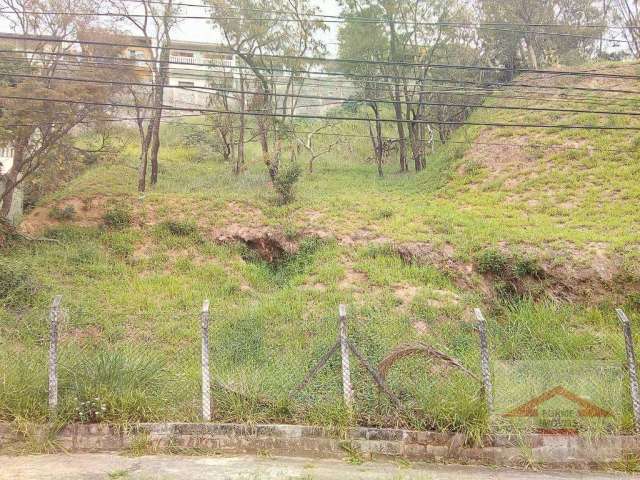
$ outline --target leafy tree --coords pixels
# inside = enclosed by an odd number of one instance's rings
[[[281,121],[276,121],[274,115],[278,113],[278,80],[282,82],[283,74],[279,71],[285,69],[296,70],[311,66],[301,56],[323,53],[323,46],[315,37],[316,33],[327,28],[325,23],[308,17],[318,11],[317,7],[313,7],[310,0],[295,0],[284,2],[273,0],[210,0],[209,3],[213,21],[222,35],[228,48],[239,58],[241,65],[248,68],[257,84],[258,94],[254,96],[253,102],[256,116],[263,159],[272,182],[276,179],[278,173],[282,142],[278,132]],[[270,151],[270,134],[273,131],[275,141],[274,152]],[[291,72],[288,82],[288,91],[290,91],[295,79]],[[286,102],[282,109],[285,116],[287,111],[292,111],[294,107],[287,107]]]
[[[482,22],[502,24],[490,29],[482,29],[480,33],[487,49],[487,55],[497,64],[515,67],[521,64],[536,69],[555,62],[576,63],[590,57],[596,52],[598,44],[597,37],[605,29],[580,28],[580,25],[597,24],[602,21],[602,12],[593,0],[542,0],[538,1],[518,0],[479,0],[479,11]],[[548,25],[560,25],[556,27]]]
[[[103,32],[95,18],[89,14],[98,10],[98,5],[91,0],[80,1],[38,0],[0,0],[0,8],[9,12],[5,18],[16,33],[14,57],[19,58],[13,63],[3,63],[3,68],[11,70],[9,80],[0,85],[0,130],[3,140],[11,144],[14,150],[12,167],[3,177],[4,191],[1,197],[0,218],[7,219],[12,205],[15,189],[36,172],[52,162],[65,158],[65,152],[73,143],[72,131],[82,124],[101,123],[110,111],[104,106],[120,91],[120,87],[108,83],[109,79],[127,79],[130,70],[125,66],[113,66],[108,69],[102,68],[93,56],[111,56],[117,53],[113,48],[100,46],[86,47],[77,61],[66,66],[56,54],[72,52],[73,43],[85,35],[98,36]],[[46,13],[60,10],[84,12],[86,15],[50,15]]]

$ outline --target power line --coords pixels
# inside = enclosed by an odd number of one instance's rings
[[[493,82],[435,78],[430,77],[425,81],[440,83],[474,85],[486,87],[518,87],[522,88],[560,90],[636,94],[640,94],[638,90],[625,90],[589,87],[583,87],[543,85],[520,83]],[[250,67],[237,65],[229,66],[218,66],[212,63],[201,63],[193,62],[188,64],[175,60],[134,59],[112,56],[106,56],[52,52],[43,52],[23,50],[0,50],[0,53],[12,53],[19,52],[27,54],[56,56],[78,58],[105,59],[116,60],[120,62],[127,62],[169,64],[187,66],[197,66],[235,70],[254,70]],[[404,82],[399,84],[392,82],[370,80],[374,78],[387,78],[380,75],[363,75],[340,72],[321,72],[287,69],[276,69],[263,66],[260,70],[298,74],[320,75],[332,77],[336,76],[347,78],[361,78],[366,79],[361,83],[395,86],[393,85],[404,86]],[[401,80],[422,81],[423,79],[416,77],[401,76],[393,77]],[[542,74],[551,76],[564,74],[562,72],[551,70],[545,70]],[[589,75],[591,72],[580,72],[580,74]],[[415,87],[422,85],[412,84],[407,86]],[[322,81],[333,81],[328,78]],[[428,68],[429,64],[424,66]]]
[[[418,67],[432,69],[449,69],[512,72],[546,74],[564,76],[589,76],[607,78],[632,79],[640,79],[639,75],[610,74],[579,71],[512,68],[492,66],[483,66],[456,64],[444,64],[434,63],[428,64],[415,62],[390,61],[335,58],[330,58],[315,56],[301,56],[282,54],[260,54],[254,56],[262,58],[294,60],[304,60],[310,62],[345,63],[407,67]],[[114,43],[84,40],[71,40],[54,38],[45,40],[49,42],[90,45],[100,45],[113,47],[134,48],[151,48],[158,49],[167,47],[153,46],[144,46],[133,44]],[[221,50],[198,48],[189,48],[190,51],[207,53],[228,54],[235,54],[227,50]],[[23,36],[20,40],[33,41],[43,40],[37,37]],[[16,39],[14,35],[0,34],[0,38]]]
[[[458,141],[448,140],[443,144],[438,145],[445,146],[449,144],[488,146],[495,146],[526,149],[541,148],[563,151],[568,150],[582,151],[586,150],[598,152],[613,153],[628,153],[629,149],[616,149],[596,147],[574,147],[562,145],[549,145],[541,143],[531,143],[525,144],[502,142]],[[215,128],[229,128],[235,131],[239,131],[239,127],[235,125],[231,125],[216,123],[177,122],[175,119],[194,118],[204,116],[200,114],[179,114],[181,115],[163,116],[163,123],[178,126],[199,126]],[[365,139],[370,140],[370,135],[335,132],[303,130],[293,130],[292,134],[301,134],[323,136],[353,138]],[[90,125],[102,122],[117,122],[138,120],[138,117],[111,117],[98,119],[91,121],[80,121],[75,123],[81,125]],[[19,127],[41,127],[43,123],[47,125],[60,124],[65,124],[68,122],[43,122],[40,124],[11,124],[3,125],[4,128]],[[384,139],[392,141],[399,141],[398,137],[392,137],[387,135],[383,135]],[[261,131],[256,127],[252,127],[244,126],[245,130],[257,132]],[[431,145],[431,141],[426,140],[418,140],[419,143]],[[141,117],[142,120],[151,120],[153,117]],[[39,113],[50,113],[43,111],[39,111]],[[165,121],[165,119],[171,119],[171,121]]]
[[[509,123],[475,122],[469,121],[415,120],[380,119],[380,123],[399,123],[445,125],[459,126],[464,125],[510,128],[512,127],[521,128],[567,129],[614,131],[640,131],[640,127],[623,126],[543,124]],[[367,117],[332,116],[287,114],[260,112],[241,112],[229,111],[207,108],[187,108],[167,106],[160,107],[147,106],[143,108],[154,110],[181,111],[199,111],[205,113],[218,113],[234,115],[242,115],[285,118],[314,119],[344,121],[363,121],[370,122],[375,119]],[[121,103],[92,102],[69,99],[55,99],[38,97],[0,95],[0,98],[32,101],[55,102],[59,103],[76,104],[100,106],[136,108],[136,105]]]
[[[476,108],[496,110],[509,110],[566,113],[577,113],[632,116],[640,116],[640,112],[624,112],[605,110],[567,109],[539,107],[525,107],[505,105],[498,106],[492,105],[479,105],[428,101],[427,106],[467,108]],[[6,76],[24,78],[32,78],[95,84],[135,86],[160,87],[164,85],[153,83],[87,79],[68,77],[56,77],[14,73],[10,74],[0,74],[0,76]],[[353,101],[364,102],[373,102],[387,104],[395,104],[418,105],[418,102],[412,102],[371,98],[352,99],[344,97],[297,94],[271,92],[267,95],[273,97],[336,101],[341,102]],[[234,93],[243,93],[251,95],[265,95],[264,92],[214,87],[191,87],[176,85],[165,85],[164,88],[184,89],[201,93],[211,92]]]
[[[438,94],[467,97],[489,97],[493,99],[526,100],[548,101],[550,99],[540,93],[528,91],[517,95],[518,91],[516,87],[509,87],[509,95],[500,95],[501,90],[488,88],[473,90],[465,90],[461,87],[456,88],[452,87],[447,89],[412,91],[413,96],[421,93]],[[578,103],[597,106],[606,105],[614,105],[627,106],[626,97],[606,98],[599,100],[580,96],[564,94],[566,97],[555,98],[554,101]],[[115,64],[80,62],[56,62],[56,71],[61,71],[73,73],[78,73],[80,69],[87,69],[90,73],[95,74],[95,69],[108,68]],[[316,79],[311,78],[295,86],[300,89],[313,87],[320,88],[325,86]],[[218,75],[208,72],[206,76],[206,80],[216,79],[226,81],[232,80],[228,75]],[[283,86],[288,86],[290,82],[271,80],[271,84]],[[349,98],[344,102],[358,102],[363,100],[354,96]],[[191,87],[174,85],[167,87],[188,89]],[[20,71],[31,71],[30,67],[20,67]],[[292,93],[291,97],[296,98],[298,94]],[[627,100],[637,101],[636,97]],[[74,66],[78,68],[67,68],[66,66]],[[616,93],[621,90],[611,90]],[[316,83],[307,84],[307,81]],[[197,89],[206,87],[193,87]],[[352,84],[350,87],[356,88]],[[338,88],[347,88],[339,86]]]

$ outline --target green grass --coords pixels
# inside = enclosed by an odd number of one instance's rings
[[[304,392],[291,392],[337,337],[337,304],[347,304],[351,339],[374,365],[399,344],[420,339],[460,359],[470,370],[479,373],[478,341],[470,313],[474,306],[485,306],[493,360],[599,360],[621,363],[625,352],[612,306],[626,299],[627,314],[637,319],[640,303],[629,288],[622,297],[584,298],[572,304],[518,297],[500,301],[486,296],[477,283],[462,284],[439,264],[407,264],[390,248],[369,240],[430,243],[437,249],[452,248],[454,260],[496,276],[535,277],[540,261],[576,261],[569,253],[585,251],[597,244],[604,254],[620,254],[629,285],[636,283],[640,224],[637,137],[626,132],[550,131],[469,127],[456,131],[450,144],[438,147],[422,173],[399,174],[394,160],[385,166],[385,177],[377,178],[374,164],[365,162],[371,148],[367,139],[357,139],[316,162],[314,174],[304,172],[291,205],[278,204],[255,143],[247,147],[247,170],[237,177],[217,157],[203,160],[181,141],[179,131],[167,129],[161,155],[160,182],[140,199],[135,189],[135,144],[130,142],[118,160],[93,167],[42,203],[45,209],[66,198],[108,197],[106,223],[82,227],[70,220],[45,232],[60,243],[15,243],[0,254],[0,420],[19,422],[46,420],[47,310],[53,294],[63,294],[60,355],[61,421],[76,421],[81,403],[93,399],[105,407],[104,420],[115,423],[162,420],[197,421],[199,414],[199,308],[204,298],[211,299],[211,362],[215,420],[219,421],[312,423],[342,428],[353,423],[460,431],[478,440],[488,427],[488,419],[477,383],[418,358],[403,360],[390,371],[389,384],[408,408],[400,413],[376,389],[365,371],[354,363],[355,415],[341,405],[340,360],[334,357]],[[242,245],[213,243],[212,231],[233,224],[276,229],[300,242],[300,252],[271,265]],[[590,123],[603,119],[569,115],[552,118],[542,112],[491,112],[474,113],[475,121]],[[476,140],[483,142],[527,142],[545,147],[488,150],[457,143]],[[615,419],[619,431],[630,429],[630,400],[625,397]],[[362,126],[344,124],[342,133],[366,133]],[[316,240],[308,231],[330,233],[328,240]],[[556,147],[577,142],[577,150]]]

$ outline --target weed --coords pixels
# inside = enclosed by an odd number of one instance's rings
[[[348,463],[355,465],[360,465],[364,463],[364,459],[360,450],[360,449],[351,442],[344,441],[339,444],[340,448],[348,455],[343,459]]]
[[[0,265],[0,303],[8,306],[17,307],[24,306],[32,304],[35,294],[40,290],[40,284],[32,275],[26,265],[15,262],[2,262]]]
[[[104,225],[108,228],[121,229],[126,227],[130,225],[132,221],[132,215],[131,210],[121,206],[114,206],[105,212],[103,216],[103,221]]]
[[[164,364],[154,357],[129,349],[103,350],[94,354],[80,353],[62,368],[64,373],[61,379],[61,396],[83,402],[81,412],[84,418],[94,417],[94,419],[127,421],[131,422],[152,420],[148,412],[151,404],[163,401],[162,383]],[[74,404],[67,401],[68,409],[78,416],[80,411],[74,409]]]
[[[76,398],[77,405],[75,409],[76,416],[75,420],[81,423],[100,423],[107,414],[107,408],[106,404],[102,403],[98,397],[92,399],[81,401]]]
[[[198,236],[198,230],[196,225],[194,222],[188,221],[168,220],[163,222],[159,226],[164,229],[171,234],[180,237]]]
[[[528,257],[523,258],[517,258],[514,263],[513,270],[515,275],[520,278],[528,276],[538,279],[543,278],[544,272],[538,263],[536,259]]]
[[[271,458],[272,456],[271,452],[267,449],[258,449],[256,453],[257,456],[263,458]]]
[[[477,269],[479,273],[492,273],[498,275],[502,274],[507,268],[509,260],[507,256],[497,249],[490,248],[483,251],[477,255],[476,259]]]
[[[621,471],[627,473],[636,473],[640,472],[640,457],[636,454],[631,453],[623,454],[623,458],[618,462],[614,463],[613,468],[616,470]]]
[[[382,208],[376,213],[374,218],[377,220],[382,220],[391,218],[394,214],[394,210],[390,208]]]
[[[142,456],[149,453],[152,446],[152,443],[149,434],[145,433],[137,433],[131,440],[129,444],[127,449],[127,453],[132,456]]]
[[[120,469],[122,470],[115,470],[111,472],[108,473],[108,478],[111,479],[126,479],[129,475],[129,471],[125,469]]]

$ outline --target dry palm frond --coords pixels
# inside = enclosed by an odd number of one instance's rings
[[[380,363],[378,369],[381,376],[385,379],[388,372],[398,361],[407,357],[419,355],[438,360],[448,366],[456,368],[477,381],[481,381],[474,373],[469,370],[458,360],[446,354],[441,352],[422,342],[416,342],[414,343],[401,345],[397,347],[386,356]]]

